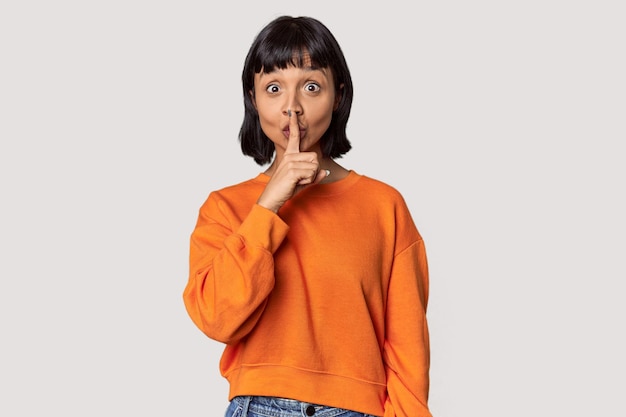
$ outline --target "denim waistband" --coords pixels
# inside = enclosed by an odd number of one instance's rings
[[[239,396],[232,399],[246,410],[254,414],[265,416],[278,417],[305,417],[309,416],[320,417],[332,417],[342,415],[346,415],[347,410],[343,409],[295,400],[286,398],[276,397],[254,396]],[[363,415],[358,412],[353,415]],[[347,414],[350,416],[354,414]]]

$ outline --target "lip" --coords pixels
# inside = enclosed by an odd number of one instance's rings
[[[283,133],[286,138],[289,138],[290,133],[290,129],[288,125],[287,127],[283,128]],[[300,128],[300,138],[304,137],[304,136],[306,133],[306,129],[302,128]]]

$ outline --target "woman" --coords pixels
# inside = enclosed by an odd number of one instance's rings
[[[331,32],[315,18],[282,16],[269,23],[256,37],[247,55],[242,75],[245,111],[240,137],[243,153],[268,168],[253,179],[212,192],[200,209],[196,226],[191,236],[189,281],[182,296],[191,319],[208,337],[226,344],[220,364],[221,374],[229,381],[231,402],[225,416],[385,416],[410,417],[431,416],[427,404],[429,384],[429,346],[426,313],[428,294],[428,272],[424,244],[401,195],[393,187],[345,168],[334,161],[352,148],[345,134],[353,97],[351,76],[340,47]]]

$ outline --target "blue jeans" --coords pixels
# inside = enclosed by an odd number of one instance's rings
[[[303,402],[295,400],[273,397],[249,396],[234,397],[227,409],[225,417],[332,417],[375,417],[365,414],[343,409]]]

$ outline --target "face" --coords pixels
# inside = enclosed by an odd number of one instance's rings
[[[333,111],[338,107],[339,97],[336,93],[332,74],[330,68],[320,69],[313,69],[305,64],[302,68],[290,66],[285,69],[277,69],[268,73],[255,73],[253,101],[258,112],[261,126],[263,131],[276,146],[277,157],[283,153],[287,145],[289,134],[289,126],[288,109],[297,116],[300,129],[300,151],[320,151],[320,139],[329,127]]]

